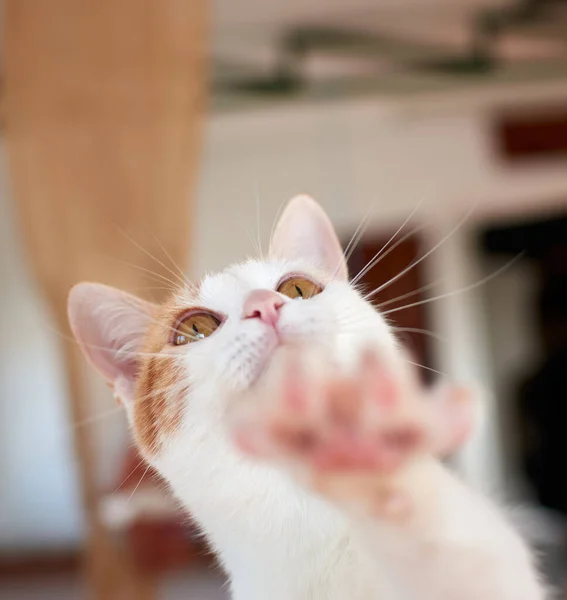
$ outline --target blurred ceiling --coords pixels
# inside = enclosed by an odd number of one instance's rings
[[[474,82],[536,81],[567,78],[567,0],[353,0],[314,0],[306,4],[294,0],[284,3],[243,0],[236,11],[235,3],[217,2],[214,41],[215,87],[218,97],[235,98],[343,95],[368,91],[399,93],[459,86]]]
[[[213,0],[213,63],[214,107],[229,108],[274,99],[342,97],[368,93],[391,95],[450,90],[480,83],[530,82],[567,80],[567,0],[308,0]]]

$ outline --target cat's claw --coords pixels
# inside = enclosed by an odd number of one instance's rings
[[[234,436],[239,447],[247,454],[288,465],[321,493],[343,503],[358,504],[375,511],[393,515],[405,513],[412,503],[398,484],[398,472],[417,455],[449,453],[461,444],[467,436],[472,420],[470,395],[461,389],[447,387],[433,395],[422,388],[406,374],[398,374],[391,368],[384,365],[374,353],[365,353],[354,373],[348,376],[333,374],[331,370],[310,370],[299,365],[296,358],[287,361],[276,385],[271,388],[271,402],[246,402],[235,423]]]

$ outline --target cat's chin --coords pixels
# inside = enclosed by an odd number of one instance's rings
[[[258,364],[257,368],[250,381],[250,388],[256,387],[272,377],[277,376],[284,362],[288,361],[293,355],[299,351],[303,344],[296,343],[279,338],[278,341],[267,353],[263,360]]]
[[[280,362],[279,356],[282,354],[282,345],[279,340],[273,347],[266,351],[265,355],[262,360],[259,361],[250,379],[249,385],[250,389],[261,385],[263,381],[270,377],[275,365]]]

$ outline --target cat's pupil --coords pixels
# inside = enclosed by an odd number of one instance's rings
[[[177,326],[177,332],[174,341],[174,345],[183,345],[201,340],[209,336],[217,329],[221,322],[217,317],[212,314],[203,312],[195,314],[191,314],[181,321]]]
[[[303,293],[301,289],[298,285],[294,285],[295,289],[301,298],[303,298]]]

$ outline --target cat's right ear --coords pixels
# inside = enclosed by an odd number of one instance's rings
[[[348,268],[341,245],[329,218],[321,206],[310,197],[305,195],[300,195],[292,199],[285,208],[276,226],[270,247],[270,256],[291,260],[302,258],[309,261],[319,268],[333,275],[339,279],[348,280]]]
[[[81,283],[72,288],[68,301],[68,312],[71,329],[80,347],[91,364],[113,385],[116,394],[126,405],[133,400],[138,369],[138,353],[142,348],[143,341],[149,326],[157,311],[157,306],[114,288],[100,284],[90,283]]]

